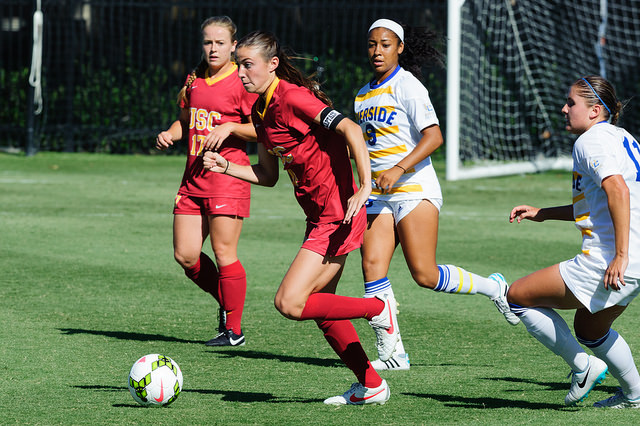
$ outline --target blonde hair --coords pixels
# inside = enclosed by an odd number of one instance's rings
[[[193,83],[198,77],[203,78],[208,68],[208,61],[203,57],[201,61],[192,71],[189,75],[187,81],[180,91],[177,97],[177,101],[178,105],[188,102],[187,93]],[[230,17],[225,15],[221,16],[215,16],[205,19],[201,25],[200,30],[202,34],[205,28],[212,25],[225,28],[229,31],[232,42],[236,41],[237,27]]]

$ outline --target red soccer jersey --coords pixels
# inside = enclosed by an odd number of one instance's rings
[[[328,223],[342,221],[345,216],[347,201],[357,190],[354,180],[351,163],[343,137],[313,122],[314,118],[327,106],[308,89],[280,80],[271,87],[267,97],[268,104],[263,116],[254,103],[252,116],[257,135],[258,142],[264,144],[270,153],[280,158],[293,183],[296,199],[306,214],[308,222],[317,223]]]
[[[226,122],[247,123],[251,112],[251,108],[258,95],[247,93],[237,75],[237,68],[234,64],[231,70],[220,76],[216,77],[196,78],[187,94],[188,103],[180,105],[184,108],[188,108],[190,113],[188,153],[185,170],[179,192],[181,194],[199,197],[205,197],[250,198],[250,183],[222,174],[209,172],[203,169],[203,152],[202,144],[206,135],[216,126]],[[250,165],[246,150],[246,142],[232,135],[223,142],[218,150],[222,156],[235,163],[243,165]]]

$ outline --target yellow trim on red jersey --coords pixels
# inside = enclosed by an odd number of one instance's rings
[[[232,67],[226,72],[219,76],[213,77],[210,76],[210,69],[207,69],[206,74],[206,80],[205,78],[206,83],[210,86],[236,72],[237,72],[237,66],[236,64],[232,62]]]
[[[277,76],[276,76],[273,81],[268,88],[266,92],[265,100],[265,104],[264,108],[262,112],[260,111],[256,108],[256,111],[258,115],[263,120],[267,110],[267,109],[280,80]]]

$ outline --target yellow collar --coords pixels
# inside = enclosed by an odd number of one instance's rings
[[[266,92],[264,109],[260,112],[256,107],[256,111],[258,115],[261,119],[264,119],[265,114],[271,100],[274,92],[277,87],[280,80],[277,76],[276,76],[270,85]]]
[[[205,74],[206,78],[206,83],[210,86],[223,79],[235,72],[237,72],[237,66],[236,64],[232,62],[232,67],[227,71],[220,75],[213,77],[210,76],[210,69],[207,69]]]

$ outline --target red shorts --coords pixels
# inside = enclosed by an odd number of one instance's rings
[[[308,222],[304,241],[301,247],[309,250],[324,256],[328,256],[332,257],[346,254],[361,247],[363,241],[363,237],[367,222],[366,219],[366,209],[362,208],[352,219],[351,223],[347,224],[340,222],[336,222],[324,224],[317,224]]]
[[[208,216],[211,215],[223,215],[236,216],[245,218],[249,218],[250,208],[250,198],[244,199],[221,197],[204,198],[178,194],[175,199],[173,214],[194,215]]]

